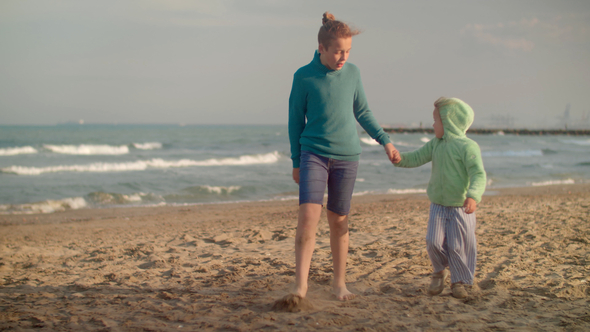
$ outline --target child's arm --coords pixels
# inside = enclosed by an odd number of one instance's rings
[[[464,204],[465,212],[469,214],[475,212],[476,208],[476,204],[480,202],[486,186],[486,174],[481,156],[481,152],[479,146],[474,142],[471,144],[467,145],[463,158],[463,161],[467,171],[469,179],[469,186]]]
[[[420,148],[414,151],[401,153],[398,162],[393,164],[397,167],[411,168],[420,166],[432,161],[432,152],[436,139],[433,139]]]

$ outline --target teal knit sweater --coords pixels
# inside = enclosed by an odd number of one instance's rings
[[[368,134],[382,145],[390,143],[389,137],[378,124],[369,108],[361,81],[359,69],[354,64],[347,63],[339,70],[331,70],[321,64],[319,52],[316,51],[312,62],[302,67],[295,73],[289,101],[289,136],[291,147],[291,155],[294,169],[299,167],[301,150],[309,151],[322,156],[339,160],[356,161],[360,159],[361,148],[356,125],[356,120]]]
[[[463,206],[465,200],[468,196],[479,203],[486,186],[486,173],[484,169],[479,146],[476,142],[466,137],[466,132],[474,120],[474,113],[470,106],[456,98],[451,98],[454,102],[439,109],[444,129],[443,139],[434,138],[416,151],[401,153],[402,161],[394,166],[410,168],[416,167],[432,161],[431,177],[428,185],[427,192],[430,201],[438,205],[458,207]]]

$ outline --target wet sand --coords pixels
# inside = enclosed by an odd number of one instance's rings
[[[269,330],[288,331],[425,331],[448,330],[473,331],[590,331],[590,184],[497,190],[484,198],[477,211],[478,262],[475,285],[470,296],[463,300],[453,299],[447,286],[440,296],[431,297],[426,294],[431,268],[424,242],[429,203],[425,195],[383,195],[355,197],[350,217],[350,248],[347,273],[349,289],[359,295],[353,301],[341,302],[331,295],[332,269],[327,222],[324,215],[320,224],[310,276],[309,302],[314,307],[295,312],[274,311],[273,304],[288,293],[294,282],[294,238],[297,216],[297,201],[218,204],[175,207],[88,209],[41,215],[0,215],[0,330],[91,331],[233,331]]]

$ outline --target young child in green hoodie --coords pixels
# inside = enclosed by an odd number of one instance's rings
[[[460,99],[440,97],[434,104],[434,126],[435,137],[416,151],[401,153],[401,161],[393,164],[398,167],[417,167],[432,161],[431,177],[427,189],[427,193],[431,203],[426,239],[427,249],[434,271],[428,292],[432,295],[438,295],[443,291],[445,281],[449,274],[445,267],[450,269],[452,295],[457,298],[464,298],[469,295],[465,286],[473,284],[476,262],[477,247],[475,233],[476,225],[475,210],[485,190],[486,176],[478,143],[466,137],[466,132],[473,122],[474,116],[472,108]]]

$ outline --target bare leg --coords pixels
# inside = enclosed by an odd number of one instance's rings
[[[312,256],[314,250],[317,227],[321,214],[321,205],[310,203],[300,204],[298,222],[295,241],[296,259],[296,286],[294,293],[302,297],[305,297],[308,289],[308,278]]]
[[[352,299],[356,296],[348,290],[345,283],[346,264],[349,244],[348,217],[337,214],[328,210],[327,215],[330,228],[330,241],[333,260],[334,279],[333,290],[338,299],[343,300],[348,300]]]

